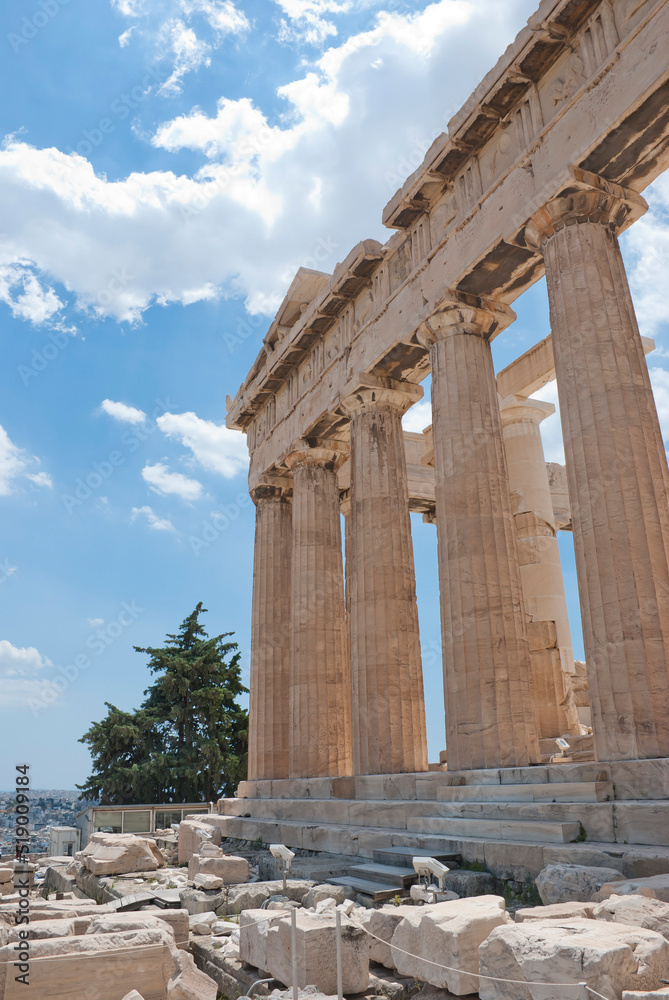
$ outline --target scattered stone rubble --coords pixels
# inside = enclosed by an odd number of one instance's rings
[[[258,869],[269,870],[257,853],[214,844],[217,828],[198,821],[186,821],[187,859],[173,869],[151,838],[100,834],[72,861],[51,858],[46,890],[60,879],[73,889],[45,899],[33,890],[30,911],[31,984],[41,1000],[199,1000],[245,996],[258,980],[273,980],[255,988],[254,994],[292,1000],[292,909],[296,915],[298,988],[301,1000],[319,1000],[336,996],[336,918],[341,920],[344,994],[366,1000],[440,1000],[478,994],[482,1000],[565,1000],[566,992],[545,984],[586,984],[610,1000],[639,1000],[669,997],[669,874],[626,880],[614,869],[554,864],[540,872],[535,884],[545,905],[522,907],[510,913],[503,897],[493,892],[478,895],[490,884],[487,872],[451,871],[445,900],[402,898],[373,906],[351,888],[298,877],[281,880],[258,881]],[[0,962],[9,962],[22,938],[16,922],[20,898],[13,890],[13,865],[0,866],[0,886],[7,886],[0,902]],[[7,973],[8,964],[0,964],[0,1000],[27,996]],[[82,885],[98,899],[83,898]],[[102,891],[110,901],[99,903]]]

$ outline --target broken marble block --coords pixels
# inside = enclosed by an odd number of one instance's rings
[[[86,847],[76,854],[76,858],[91,873],[99,876],[154,871],[165,866],[165,860],[162,854],[151,839],[128,834],[93,833]]]
[[[286,916],[287,910],[248,909],[240,912],[240,960],[264,972],[268,969],[267,939],[270,928],[280,916]]]
[[[336,957],[336,927],[334,917],[319,916],[309,910],[296,909],[297,929],[297,984],[300,989],[310,984],[326,995],[337,994]],[[344,994],[365,992],[369,982],[369,948],[366,932],[342,915],[341,922],[341,935],[343,982]],[[267,932],[267,973],[287,986],[292,986],[291,938],[291,919],[286,915],[272,922]]]
[[[543,905],[574,901],[587,902],[595,899],[603,884],[619,878],[620,874],[613,869],[565,864],[554,864],[542,869],[535,881]]]
[[[194,881],[197,875],[206,875],[215,877],[222,880],[221,884],[228,885],[246,883],[249,879],[249,865],[246,859],[231,855],[221,855],[217,857],[209,857],[198,854],[193,855],[188,862],[188,878]]]
[[[178,971],[167,984],[167,1000],[217,1000],[218,992],[218,987],[215,981],[196,967],[194,960],[191,954],[183,950],[177,950],[176,955]]]
[[[658,899],[641,895],[633,894],[629,895],[612,895],[599,904],[595,904],[593,915],[595,919],[637,926],[656,931],[669,940],[669,904]]]
[[[402,907],[408,911],[394,932],[391,943],[392,963],[400,974],[410,976],[439,988],[445,988],[457,995],[465,995],[478,991],[479,947],[494,929],[513,922],[506,912],[504,898],[490,895],[453,900],[422,908]]]
[[[647,877],[624,880],[609,880],[601,886],[596,898],[600,901],[614,895],[627,895],[634,894],[658,899],[669,904],[669,873]]]
[[[206,890],[215,890],[223,887],[223,879],[214,875],[202,873],[197,873],[193,879],[194,888]]]
[[[194,854],[198,854],[203,843],[208,842],[213,843],[216,847],[221,841],[221,831],[219,827],[208,824],[196,819],[185,819],[179,824],[178,847],[178,864],[188,863]]]
[[[577,918],[592,918],[597,904],[593,902],[588,903],[576,901],[552,904],[544,906],[530,907],[518,909],[515,914],[516,923],[537,920],[557,919],[561,920]]]
[[[521,986],[492,978],[480,978],[480,1000],[551,1000],[567,996],[564,989],[551,990],[546,984],[577,984],[585,982],[588,987],[609,998],[619,998],[622,990],[652,990],[660,987],[669,967],[669,943],[655,931],[604,921],[578,918],[571,920],[528,921],[495,928],[480,948],[480,975],[528,983]]]

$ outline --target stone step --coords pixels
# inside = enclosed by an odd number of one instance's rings
[[[352,866],[349,870],[350,874],[356,877],[390,884],[394,886],[400,885],[405,888],[413,884],[418,880],[418,876],[413,866],[401,867],[393,865],[374,863]]]
[[[647,846],[632,838],[626,843],[601,842],[547,843],[540,838],[532,842],[520,842],[512,837],[489,839],[479,822],[477,836],[449,836],[412,832],[405,829],[358,827],[336,824],[324,826],[312,825],[298,819],[281,822],[222,816],[217,818],[224,838],[247,842],[260,840],[266,844],[282,842],[292,849],[299,848],[348,858],[373,859],[381,863],[387,858],[397,864],[400,857],[405,857],[407,866],[411,863],[411,858],[420,854],[432,856],[449,864],[449,856],[457,855],[465,865],[475,863],[502,877],[525,881],[535,878],[546,865],[561,863],[619,868],[624,876],[630,878],[669,873],[669,846]]]
[[[328,883],[336,885],[349,886],[358,892],[370,897],[374,901],[381,901],[390,899],[399,894],[404,894],[404,887],[400,884],[392,886],[387,883],[346,875],[342,877],[328,879]]]
[[[446,837],[475,837],[486,840],[511,840],[519,842],[567,843],[574,842],[579,838],[581,830],[579,823],[569,822],[552,822],[528,820],[502,820],[430,817],[409,817],[407,821],[407,830],[427,834],[438,834]]]
[[[594,782],[585,782],[522,784],[445,786],[438,789],[438,800],[446,802],[487,802],[510,803],[514,802],[563,803],[602,802],[612,800],[614,795],[613,785],[610,781]]]
[[[398,846],[394,847],[388,847],[373,852],[373,861],[383,865],[400,865],[408,869],[412,867],[414,857],[419,856],[421,849],[402,847]],[[439,852],[430,854],[431,857],[450,867],[459,866],[462,859],[461,855],[457,853],[450,853]]]

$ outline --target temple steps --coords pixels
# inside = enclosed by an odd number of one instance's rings
[[[563,802],[603,802],[614,798],[613,784],[609,781],[593,782],[546,783],[506,785],[475,785],[445,786],[438,789],[437,796],[440,801],[455,802],[540,802],[544,803]]]
[[[353,875],[360,878],[364,878],[378,882],[389,884],[395,888],[406,888],[417,882],[418,876],[413,867],[400,866],[384,863],[369,863],[361,865],[352,866],[348,871]]]
[[[481,818],[408,817],[407,822],[407,830],[425,834],[438,834],[449,838],[480,837],[490,840],[512,840],[518,842],[569,843],[578,841],[580,833],[580,826],[578,822],[571,822],[528,820],[496,820]]]

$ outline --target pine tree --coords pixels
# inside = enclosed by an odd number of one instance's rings
[[[161,802],[211,801],[232,794],[239,780],[245,778],[248,734],[248,713],[237,704],[237,698],[248,690],[241,683],[240,655],[238,644],[228,640],[235,633],[224,633],[213,638],[208,637],[198,618],[207,610],[199,603],[193,613],[185,619],[176,635],[168,634],[163,648],[134,647],[136,651],[149,656],[149,668],[157,680],[144,692],[146,697],[139,711],[126,713],[107,703],[108,715],[102,722],[93,724],[80,741],[88,744],[93,758],[94,772],[80,788],[82,793],[110,804]]]

